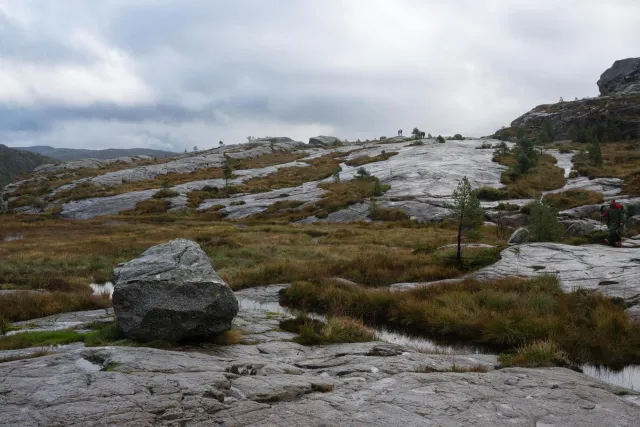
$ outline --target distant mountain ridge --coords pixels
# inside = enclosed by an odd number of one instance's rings
[[[145,155],[151,157],[168,157],[177,155],[178,153],[166,151],[142,148],[120,149],[107,149],[99,150],[83,149],[61,148],[56,148],[48,146],[32,146],[30,147],[14,147],[17,149],[36,153],[62,161],[67,161],[91,158],[103,160],[129,156]]]
[[[17,177],[22,174],[31,172],[38,166],[48,163],[57,163],[56,159],[50,158],[37,153],[7,147],[7,146],[0,144],[0,189],[11,182]]]

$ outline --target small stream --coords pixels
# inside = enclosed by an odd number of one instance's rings
[[[386,342],[400,345],[418,351],[431,352],[441,354],[493,354],[485,348],[468,344],[442,344],[427,338],[414,336],[393,331],[383,327],[373,328],[380,340]],[[627,388],[636,391],[640,391],[640,366],[634,365],[629,365],[618,371],[603,367],[585,364],[582,368],[585,375],[610,384]],[[280,305],[277,301],[277,294],[266,299],[260,300],[242,297],[238,297],[239,306],[241,310],[259,310],[271,313],[286,314],[296,316],[296,312]],[[109,282],[103,284],[91,284],[94,294],[98,295],[107,292],[112,295],[114,287],[113,283]],[[315,313],[306,313],[309,317],[319,320],[326,320],[326,317]]]

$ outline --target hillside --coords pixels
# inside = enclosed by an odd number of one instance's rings
[[[20,147],[19,149],[43,155],[62,161],[67,161],[91,158],[104,160],[107,159],[113,159],[122,157],[147,156],[157,158],[161,158],[173,156],[177,154],[172,152],[142,148],[120,149],[108,149],[98,150],[84,149],[56,148],[48,146],[33,146],[29,147]]]
[[[10,148],[4,145],[0,144],[0,187],[2,187],[15,179],[19,175],[31,172],[38,166],[48,163],[55,163],[55,160],[36,153]]]
[[[537,136],[544,122],[550,122],[553,132],[552,137],[556,140],[569,140],[585,142],[589,131],[601,141],[619,141],[627,139],[640,139],[640,58],[629,58],[614,62],[612,67],[605,71],[597,83],[601,93],[599,97],[578,99],[550,104],[540,105],[512,121],[510,126],[496,131],[494,137],[505,140],[515,139],[520,128],[525,135]]]

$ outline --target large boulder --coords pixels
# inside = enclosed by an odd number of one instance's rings
[[[525,228],[518,228],[510,237],[508,243],[511,245],[517,245],[527,243],[529,238],[529,231]]]
[[[149,248],[138,258],[118,266],[115,270],[116,279],[113,296],[113,304],[116,317],[125,336],[133,339],[146,341],[155,340],[163,340],[175,342],[187,339],[205,339],[230,329],[232,321],[239,309],[238,302],[231,289],[218,275],[211,266],[209,258],[197,243],[183,239],[178,239]]]
[[[560,221],[565,226],[566,232],[566,237],[582,237],[587,235],[595,231],[604,231],[608,228],[606,226],[596,221],[587,219],[581,219],[575,220]]]
[[[313,137],[309,139],[309,145],[316,147],[325,147],[337,145],[341,142],[339,138],[331,136],[316,136],[318,137]]]
[[[602,95],[606,95],[620,93],[626,94],[635,93],[640,93],[640,58],[629,58],[615,61],[611,68],[607,69],[601,76],[597,83]]]

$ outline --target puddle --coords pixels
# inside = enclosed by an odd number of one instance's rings
[[[112,297],[114,289],[114,286],[112,282],[107,282],[103,284],[90,284],[90,287],[94,290],[93,294],[96,295],[102,295],[108,292],[110,298]]]
[[[590,365],[586,365],[582,367],[584,374],[607,383],[630,389],[636,391],[640,391],[640,366],[636,365],[631,365],[624,368],[622,370],[616,371],[603,367]]]
[[[492,354],[478,347],[470,345],[441,345],[432,340],[425,338],[412,336],[400,333],[384,328],[373,328],[381,341],[401,345],[414,350],[444,354]],[[296,312],[282,306],[278,303],[273,301],[265,302],[258,301],[246,298],[238,298],[240,309],[245,310],[260,310],[272,313],[296,315]],[[306,313],[309,318],[325,321],[327,317],[314,313]]]
[[[25,235],[16,233],[17,234],[11,234],[5,235],[4,240],[6,242],[20,241],[24,239],[24,236]]]

